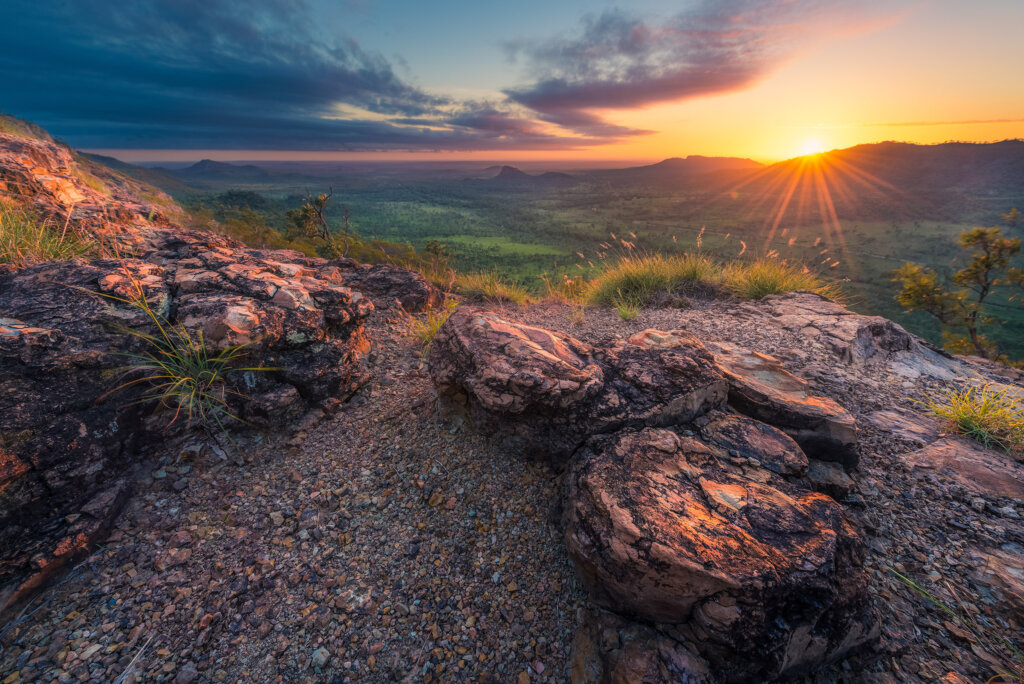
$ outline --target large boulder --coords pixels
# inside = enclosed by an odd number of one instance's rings
[[[704,347],[695,338],[677,334],[657,345],[646,344],[652,330],[601,351],[568,335],[507,321],[492,312],[465,306],[454,312],[440,329],[431,346],[429,358],[430,372],[441,399],[448,407],[465,413],[479,429],[503,434],[530,449],[562,460],[571,454],[589,435],[611,431],[629,425],[665,425],[686,422],[724,402],[727,386]]]
[[[350,260],[340,259],[328,262],[319,272],[321,277],[325,277],[334,269],[341,283],[370,297],[377,308],[385,309],[398,305],[406,312],[413,313],[436,307],[444,302],[444,294],[418,272],[387,264],[358,264]]]
[[[565,524],[569,552],[596,601],[607,608],[650,625],[695,649],[710,664],[713,675],[721,681],[764,681],[789,676],[839,658],[876,637],[879,627],[869,602],[861,541],[834,500],[764,470],[754,473],[736,465],[722,451],[664,429],[645,428],[592,438],[574,457],[570,466]]]
[[[786,371],[776,358],[724,342],[707,343],[714,355],[715,360],[729,381],[729,403],[739,411],[756,419],[780,428],[792,437],[810,457],[822,460],[840,462],[848,471],[856,468],[858,461],[856,424],[852,415],[832,399],[814,395],[805,381]]]

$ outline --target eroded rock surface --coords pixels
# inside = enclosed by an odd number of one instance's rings
[[[777,359],[728,343],[708,343],[715,359],[730,382],[729,403],[743,413],[784,430],[796,441],[809,456],[823,460],[840,462],[849,470],[855,469],[858,461],[856,424],[853,416],[832,399],[814,395],[806,382],[785,370]]]
[[[628,425],[662,425],[688,421],[725,401],[726,384],[706,349],[693,337],[678,335],[651,345],[643,334],[600,351],[567,335],[539,328],[511,323],[490,312],[466,306],[455,312],[440,330],[430,348],[430,371],[441,398],[451,407],[465,412],[479,429],[498,432],[523,442],[528,448],[563,460],[591,434],[606,432]]]
[[[974,493],[992,497],[1003,497],[1024,500],[1024,464],[1016,462],[1011,456],[990,449],[986,449],[963,437],[947,437],[934,442],[918,450],[906,454],[902,457],[906,463],[917,469],[934,473],[955,483]]]
[[[839,657],[876,637],[878,626],[868,599],[861,541],[834,500],[790,483],[766,471],[753,477],[728,463],[705,444],[664,429],[647,429],[594,438],[574,457],[568,477],[566,532],[570,553],[598,602],[621,614],[635,617],[691,646],[710,663],[713,675],[721,681],[769,680],[812,668]]]

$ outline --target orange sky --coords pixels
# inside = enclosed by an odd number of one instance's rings
[[[611,123],[654,131],[613,144],[546,150],[357,153],[215,150],[96,150],[128,161],[193,160],[203,157],[225,160],[377,160],[605,160],[644,162],[692,154],[750,157],[766,163],[806,153],[886,140],[932,143],[954,140],[982,142],[1024,137],[1024,55],[1018,35],[1024,23],[1024,1],[982,1],[938,0],[919,4],[876,20],[875,24],[821,37],[748,87],[730,92],[634,109],[606,109],[593,112]],[[426,87],[450,92],[458,85],[439,76]],[[480,88],[466,92],[478,98],[501,94]]]

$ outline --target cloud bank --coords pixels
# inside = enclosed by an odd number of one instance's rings
[[[317,6],[298,0],[52,0],[7,0],[0,4],[0,69],[4,75],[0,108],[43,124],[80,147],[333,150],[443,149],[447,150],[568,148],[607,143],[648,132],[608,122],[602,113],[747,88],[809,42],[815,34],[850,16],[852,4],[807,0],[706,2],[661,22],[647,23],[618,9],[584,19],[577,33],[546,39],[520,39],[507,49],[524,67],[525,85],[507,89],[495,102],[466,101],[427,91],[400,78],[389,60],[348,37],[328,36],[318,28]]]

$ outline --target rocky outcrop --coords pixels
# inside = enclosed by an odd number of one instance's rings
[[[706,682],[761,681],[790,676],[842,657],[878,636],[878,624],[868,598],[862,543],[839,505],[816,488],[845,496],[850,479],[839,464],[808,460],[808,454],[855,465],[856,430],[852,416],[833,401],[811,394],[806,383],[785,371],[775,359],[725,344],[702,343],[684,331],[647,330],[600,348],[546,329],[508,322],[492,312],[466,307],[451,316],[435,337],[429,359],[432,378],[445,405],[466,414],[476,426],[514,440],[526,449],[569,460],[563,518],[569,552],[597,604],[575,640],[573,663],[575,682]]]
[[[200,234],[154,230],[145,238],[152,249],[139,259],[51,262],[0,277],[0,439],[4,449],[0,506],[0,546],[5,550],[0,577],[0,604],[14,604],[62,564],[88,551],[91,543],[101,538],[127,492],[124,481],[112,486],[150,430],[155,434],[172,421],[169,412],[153,414],[153,405],[138,405],[139,389],[110,393],[117,385],[134,377],[122,374],[127,352],[146,353],[147,344],[124,332],[125,327],[152,334],[158,333],[147,313],[127,302],[143,297],[155,313],[202,336],[206,347],[214,351],[242,344],[244,354],[234,366],[273,369],[230,373],[224,396],[231,414],[251,424],[279,424],[296,418],[311,407],[330,408],[356,390],[364,378],[363,360],[368,347],[361,322],[373,308],[368,299],[331,278],[326,264],[308,265],[299,253],[248,251]]]
[[[807,383],[785,370],[777,359],[729,343],[717,342],[709,345],[717,362],[730,382],[729,403],[738,410],[752,417],[783,429],[797,442],[808,455],[821,460],[841,462],[847,470],[855,469],[858,459],[856,448],[857,438],[855,419],[834,400],[812,394]]]
[[[594,438],[575,456],[568,477],[566,532],[570,553],[597,602],[620,613],[633,616],[688,645],[707,660],[718,681],[753,681],[784,677],[840,657],[877,634],[877,624],[868,600],[860,541],[838,505],[826,496],[803,489],[767,471],[734,466],[703,443],[663,429],[647,429]]]
[[[444,302],[444,295],[440,290],[417,272],[387,264],[360,264],[348,259],[338,259],[330,262],[329,267],[337,268],[337,274],[343,284],[368,296],[377,308],[386,309],[397,305],[407,312],[414,313],[439,306]]]
[[[465,306],[455,312],[441,328],[430,348],[429,368],[441,399],[449,408],[465,413],[478,428],[505,436],[532,450],[563,461],[591,434],[606,432],[628,425],[660,425],[688,421],[725,401],[726,384],[702,344],[690,336],[649,332],[600,351],[566,335],[531,326],[509,323],[493,313]],[[649,343],[655,334],[663,337],[658,344]]]

